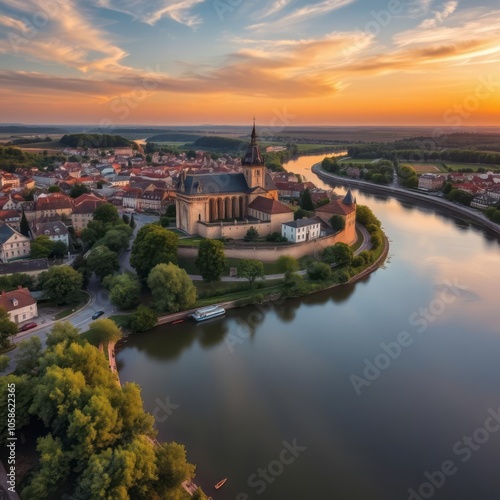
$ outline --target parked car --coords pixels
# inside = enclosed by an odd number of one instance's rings
[[[30,322],[20,327],[19,331],[26,331],[30,329],[35,328],[37,325],[38,324],[34,322]]]
[[[100,316],[104,314],[104,311],[101,310],[96,312],[92,315],[92,319],[94,319],[94,320],[99,318]]]

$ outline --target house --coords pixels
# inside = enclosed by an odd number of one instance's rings
[[[4,308],[8,313],[11,321],[18,324],[27,320],[35,318],[38,316],[37,303],[35,299],[31,296],[30,291],[26,288],[19,286],[18,289],[10,292],[6,292],[2,291],[0,297],[0,307]]]
[[[17,189],[20,187],[20,179],[16,175],[4,171],[0,171],[0,187],[4,188],[4,186],[8,185],[12,188]]]
[[[311,182],[276,182],[276,187],[278,190],[278,194],[280,198],[299,198],[306,189],[310,190],[315,188],[315,185]]]
[[[20,227],[21,214],[15,210],[0,210],[0,222],[6,223],[10,225],[15,230],[19,231]]]
[[[30,240],[7,224],[3,223],[0,223],[0,260],[3,262],[19,259],[29,256],[30,252]]]
[[[59,219],[54,221],[48,221],[36,222],[31,225],[31,230],[33,238],[42,235],[48,236],[53,242],[62,241],[68,248],[69,244],[69,233],[67,228]]]
[[[440,190],[443,186],[445,182],[444,176],[435,174],[426,173],[421,175],[418,180],[418,189],[429,191],[435,191]]]
[[[98,197],[93,194],[84,194],[74,200],[74,208],[71,217],[72,225],[76,233],[79,234],[83,229],[87,227],[88,223],[93,219],[93,215],[96,208],[106,203],[107,201]]]
[[[480,209],[485,210],[490,207],[496,206],[499,202],[499,198],[494,195],[493,193],[489,192],[485,192],[474,197],[470,205],[471,207]]]
[[[42,195],[37,198],[35,211],[36,211],[35,219],[37,220],[56,215],[65,216],[69,217],[73,210],[73,199],[61,193],[55,193],[44,196]]]
[[[145,189],[140,194],[137,201],[137,208],[141,211],[157,213],[164,213],[167,201],[169,198],[169,194],[168,190],[155,188],[154,184]]]
[[[260,221],[271,222],[270,232],[281,232],[281,227],[283,223],[293,221],[293,210],[287,206],[273,199],[272,199],[259,196],[248,205],[248,215]]]
[[[281,235],[287,238],[290,242],[299,243],[315,239],[321,236],[321,228],[322,220],[318,218],[305,218],[287,222],[282,224]]]

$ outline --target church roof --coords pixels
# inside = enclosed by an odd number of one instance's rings
[[[348,190],[343,200],[342,201],[343,204],[348,205],[352,205],[356,203],[356,198],[353,196],[350,188],[348,188]]]
[[[353,205],[347,205],[343,202],[339,202],[338,200],[334,200],[327,204],[320,207],[315,210],[316,213],[321,212],[334,215],[334,214],[346,216],[346,215],[350,214],[356,210]]]
[[[257,196],[248,206],[249,209],[253,209],[264,213],[271,214],[290,213],[294,211],[287,206],[273,199]]]
[[[255,127],[255,123],[254,123],[251,136],[251,141],[246,153],[242,160],[242,166],[249,165],[253,165],[260,166],[265,165],[261,155],[259,147],[257,143],[257,137]]]
[[[243,173],[220,173],[218,174],[210,173],[208,174],[198,174],[186,175],[185,180],[180,180],[178,189],[181,194],[192,195],[228,193],[246,193],[249,189]],[[184,189],[182,189],[182,182],[184,185]]]

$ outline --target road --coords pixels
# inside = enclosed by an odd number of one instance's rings
[[[105,318],[116,313],[117,309],[109,302],[109,295],[107,291],[101,287],[99,280],[93,275],[89,281],[87,291],[90,295],[90,299],[87,305],[75,313],[60,321],[69,321],[83,332],[87,330],[92,321],[92,316],[95,312],[103,310],[105,314],[100,317]],[[53,317],[44,313],[42,308],[39,317],[36,322],[40,324],[36,328],[16,334],[12,339],[13,343],[17,344],[21,341],[26,340],[35,336],[39,337],[42,342],[42,346],[45,347],[46,338],[52,327],[56,322]],[[134,217],[136,224],[129,246],[130,249],[138,230],[145,224],[158,220],[158,216],[147,215],[143,214],[135,214]],[[130,263],[130,251],[124,250],[119,257],[120,267],[122,271],[131,270]],[[5,354],[10,358],[9,368],[2,375],[10,373],[15,370],[17,364],[15,360],[16,349]]]

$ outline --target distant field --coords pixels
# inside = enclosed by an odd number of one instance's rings
[[[419,174],[426,173],[430,173],[445,172],[446,170],[440,165],[436,165],[432,163],[412,163],[406,162],[408,163],[402,163],[401,166],[407,166],[411,167]]]
[[[376,160],[372,159],[357,159],[345,158],[338,161],[340,162],[350,164],[348,163],[352,163],[356,165],[361,164],[370,164]]]

